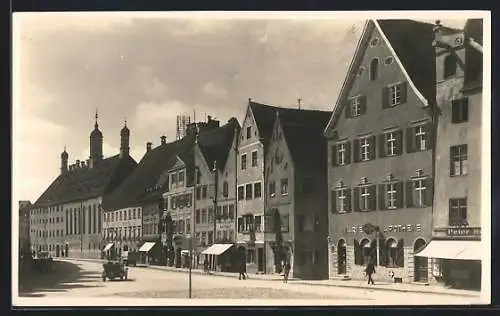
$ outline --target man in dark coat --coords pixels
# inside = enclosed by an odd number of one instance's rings
[[[240,262],[239,271],[239,280],[241,280],[243,278],[244,281],[246,278],[246,262],[242,261]]]
[[[368,284],[370,284],[374,285],[374,280],[373,282],[372,276],[375,272],[376,273],[374,264],[372,260],[370,260],[366,267],[365,272],[368,277]]]

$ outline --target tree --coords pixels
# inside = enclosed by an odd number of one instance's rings
[[[276,270],[279,273],[281,273],[281,262],[284,256],[283,252],[283,247],[282,224],[281,217],[277,208],[273,210],[272,216],[273,222],[272,229],[275,234],[275,243],[273,249],[274,258]]]

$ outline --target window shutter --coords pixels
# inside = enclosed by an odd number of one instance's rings
[[[344,105],[345,111],[345,117],[348,119],[352,117],[351,112],[351,105],[350,100],[347,100],[345,103],[345,107]]]
[[[404,131],[400,130],[395,133],[396,142],[395,140],[396,146],[396,155],[401,155],[403,150],[402,140],[403,136],[403,132]]]
[[[347,212],[351,212],[352,210],[351,206],[352,204],[351,190],[349,189],[347,189],[345,193],[346,193],[346,210]]]
[[[369,159],[372,160],[376,158],[376,136],[372,136],[368,138],[369,142]]]
[[[408,87],[407,82],[402,82],[400,85],[400,103],[403,104],[407,102],[407,85]]]
[[[402,208],[404,207],[403,200],[404,195],[403,190],[403,182],[398,182],[395,184],[396,194],[396,207],[398,208]]]
[[[389,107],[389,88],[387,87],[383,87],[382,90],[382,108],[385,109]]]
[[[384,134],[379,134],[378,138],[378,142],[379,148],[378,153],[380,158],[386,157],[386,135]]]
[[[377,209],[377,205],[376,203],[377,199],[376,194],[376,186],[375,184],[369,186],[368,191],[370,193],[369,202],[369,209],[371,210],[375,210]]]
[[[413,207],[414,206],[413,199],[414,185],[413,180],[407,180],[406,183],[405,190],[406,188],[406,207],[409,208]]]
[[[464,98],[462,103],[461,110],[461,117],[462,121],[467,122],[468,120],[468,97]]]
[[[426,149],[427,150],[429,150],[433,148],[433,124],[431,123],[429,123],[424,126],[425,135]]]
[[[360,115],[364,115],[366,113],[367,97],[366,95],[363,95],[359,97],[360,107]]]
[[[386,189],[386,185],[384,184],[379,184],[378,187],[378,199],[379,209],[381,210],[385,210],[386,208],[385,198],[386,192],[385,194]]]
[[[448,224],[449,226],[453,226],[454,224],[454,217],[452,205],[453,203],[452,204],[452,199],[449,199],[449,209],[448,220]]]
[[[360,211],[360,196],[359,187],[354,187],[353,190],[353,197],[354,207],[354,211]]]
[[[335,190],[332,190],[330,195],[331,197],[331,210],[329,210],[333,213],[337,212],[336,201],[337,203],[337,195]]]
[[[353,159],[355,163],[359,162],[360,160],[360,140],[358,139],[354,139],[353,142],[353,151],[354,159]]]
[[[331,159],[332,165],[333,167],[338,166],[337,157],[337,146],[336,144],[331,146]]]
[[[432,206],[433,204],[433,187],[434,183],[433,178],[429,178],[424,181],[426,189],[425,190],[425,201],[424,199],[425,206]]]
[[[346,165],[351,163],[351,143],[352,142],[348,141],[346,142],[345,143],[345,163]]]
[[[406,129],[406,152],[409,153],[413,153],[415,150],[415,129],[414,127],[410,127]]]
[[[452,115],[451,122],[454,123],[458,123],[460,120],[460,112],[461,104],[460,100],[453,100],[452,103]]]

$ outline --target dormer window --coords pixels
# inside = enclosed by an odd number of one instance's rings
[[[246,128],[246,137],[247,139],[251,138],[252,134],[251,136],[251,126],[250,126]]]
[[[445,79],[450,77],[456,75],[457,67],[457,61],[455,55],[451,54],[447,56],[444,61],[444,73],[443,75]]]
[[[372,47],[377,45],[379,43],[379,39],[376,37],[374,37],[370,42],[370,46],[372,46]]]
[[[184,181],[184,171],[179,171],[178,177],[178,181],[179,183],[183,183]]]

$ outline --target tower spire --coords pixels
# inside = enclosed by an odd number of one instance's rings
[[[97,130],[98,126],[98,110],[96,107],[95,118],[95,127]]]

